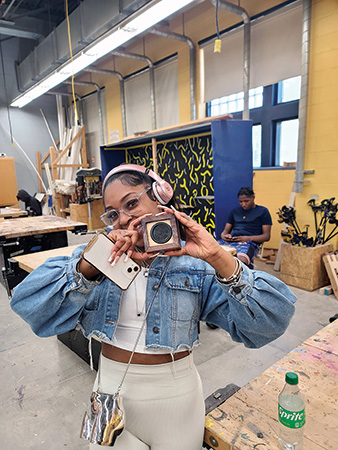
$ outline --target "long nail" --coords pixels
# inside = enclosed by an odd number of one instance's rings
[[[130,258],[129,254],[128,253],[124,259],[124,263],[128,262],[128,261]]]
[[[116,253],[117,252],[113,252],[108,259],[108,262],[111,263],[115,257]]]
[[[172,204],[170,207],[173,211],[177,211],[177,210]]]
[[[120,258],[120,256],[116,256],[116,257],[112,263],[111,264],[112,267],[114,267],[118,262]]]

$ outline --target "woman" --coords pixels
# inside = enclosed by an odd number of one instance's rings
[[[143,265],[142,274],[138,275],[127,290],[123,291],[81,258],[82,246],[75,250],[71,258],[65,257],[51,258],[29,275],[15,290],[11,303],[12,308],[28,322],[37,335],[48,336],[63,333],[79,326],[87,337],[98,336],[102,342],[100,382],[102,392],[113,394],[120,383],[139,333],[140,337],[121,391],[126,424],[125,429],[115,442],[115,448],[121,450],[199,450],[202,446],[204,427],[204,402],[200,379],[193,361],[192,349],[198,342],[198,321],[208,321],[228,331],[233,340],[254,348],[262,346],[283,334],[294,312],[295,297],[287,286],[274,277],[263,272],[251,271],[223,249],[207,230],[183,213],[169,207],[173,202],[172,190],[169,184],[143,167],[135,165],[122,165],[112,170],[103,181],[103,194],[106,212],[101,219],[112,228],[108,236],[115,242],[110,258],[111,264],[115,265],[123,253]],[[160,255],[146,253],[140,223],[142,218],[160,212],[173,214],[185,230],[185,240],[181,249],[168,251]],[[140,333],[144,319],[146,325]],[[144,317],[152,301],[149,313]]]

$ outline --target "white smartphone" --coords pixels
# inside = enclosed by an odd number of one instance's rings
[[[130,258],[125,262],[126,255],[124,252],[115,266],[111,266],[111,264],[108,260],[111,254],[111,250],[115,244],[103,233],[98,233],[87,245],[82,254],[83,259],[89,263],[102,273],[109,279],[123,290],[126,290],[140,271],[141,267],[136,262]]]

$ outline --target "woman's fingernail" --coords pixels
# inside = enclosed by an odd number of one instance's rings
[[[175,211],[177,211],[175,207],[172,205],[171,204],[170,208]]]
[[[116,253],[117,252],[113,252],[108,259],[108,262],[111,263],[115,257]]]
[[[112,267],[114,267],[118,262],[120,258],[120,256],[116,256],[116,257],[112,263],[111,264]]]
[[[130,258],[128,254],[127,254],[125,258],[124,259],[124,263],[128,262],[129,258]]]

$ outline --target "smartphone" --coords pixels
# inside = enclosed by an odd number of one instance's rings
[[[107,237],[104,233],[98,233],[88,244],[82,253],[83,259],[89,263],[103,274],[109,279],[123,290],[126,290],[137,275],[140,272],[141,268],[135,261],[129,258],[127,262],[124,261],[127,255],[124,252],[115,266],[111,266],[111,264],[108,260],[111,254],[111,251],[115,243]]]

